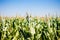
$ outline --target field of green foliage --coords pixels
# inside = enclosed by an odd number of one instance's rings
[[[33,17],[29,16],[31,17],[27,16],[25,17],[0,17],[0,40],[59,40],[60,36],[60,17],[39,17],[41,18],[37,17]]]

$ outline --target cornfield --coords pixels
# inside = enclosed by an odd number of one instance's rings
[[[24,17],[1,17],[0,15],[0,40],[60,40],[60,17],[39,17],[41,18],[37,17],[28,16]]]

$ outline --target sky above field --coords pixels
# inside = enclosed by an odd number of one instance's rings
[[[16,16],[16,13],[18,15],[25,16],[27,11],[28,14],[31,14],[33,16],[43,16],[47,15],[54,16],[57,14],[59,17],[60,15],[60,0],[0,0],[0,15],[3,16]]]

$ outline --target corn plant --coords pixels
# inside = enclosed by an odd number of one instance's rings
[[[59,37],[60,39],[60,17],[54,17],[56,18],[52,17],[51,18],[49,17],[39,17],[41,18],[29,16],[28,15],[25,17],[0,17],[0,40],[60,40]]]

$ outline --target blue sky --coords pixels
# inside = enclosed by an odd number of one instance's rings
[[[33,16],[45,16],[46,14],[55,15],[56,15],[56,12],[59,17],[60,13],[60,0],[0,0],[0,15],[5,16],[16,16],[16,13],[18,15],[25,16],[26,15],[26,11],[27,12]]]

